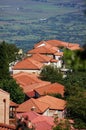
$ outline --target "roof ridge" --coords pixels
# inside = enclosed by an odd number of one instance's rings
[[[44,65],[40,62],[33,59],[31,60],[31,58],[28,58],[28,60],[30,60],[31,63],[36,67],[38,67],[40,70],[39,63],[40,65]],[[33,61],[35,61],[35,63],[37,63],[37,64],[34,64],[34,62]],[[38,62],[38,63],[37,62]]]
[[[33,99],[35,102],[35,100],[39,103],[42,103],[43,105],[43,103],[48,105],[49,106],[47,103],[40,101],[33,98],[31,98],[33,102]],[[37,108],[41,111],[42,111],[38,105],[34,102],[32,103],[36,104],[34,105],[38,107]]]

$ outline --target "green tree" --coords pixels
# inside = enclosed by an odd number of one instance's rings
[[[71,127],[70,122],[66,119],[65,119],[58,121],[58,118],[57,117],[54,119],[55,125],[53,128],[53,130],[70,130]]]
[[[41,72],[40,75],[41,79],[43,80],[53,82],[51,83],[57,82],[61,82],[62,76],[62,75],[56,67],[49,65],[48,66],[44,66],[44,67]]]
[[[86,54],[86,50],[84,47],[82,50],[70,51],[72,50],[64,49],[64,53],[63,60],[66,66],[66,68],[69,68],[70,70],[70,68],[74,70],[74,71],[79,70],[79,71],[84,70],[86,70],[86,60],[85,56]]]
[[[84,129],[86,129],[86,103],[85,105],[86,99],[86,95],[83,94],[85,93],[78,93],[80,94],[76,93],[78,94],[74,96],[70,96],[67,101],[68,103],[67,108],[68,116],[73,119],[75,120],[75,125],[73,125],[77,128]]]
[[[77,92],[82,92],[86,90],[86,72],[85,71],[83,72],[77,72],[69,73],[66,78],[63,79],[63,83],[65,87],[65,97],[66,99],[70,97],[69,96],[73,95],[77,95]]]
[[[0,42],[0,80],[5,79],[10,77],[9,71],[9,67],[8,56],[6,52],[6,45],[3,41],[1,44]]]
[[[17,48],[15,44],[4,43],[6,44],[6,51],[8,58],[9,63],[15,61],[17,58],[18,60],[18,53],[19,49]]]
[[[0,80],[0,88],[10,93],[10,96],[11,100],[19,104],[20,103],[22,103],[24,101],[25,95],[23,92],[22,88],[17,84],[15,80],[10,78],[8,81],[8,79],[4,80],[4,78],[1,82]]]
[[[64,79],[65,91],[65,97],[67,101],[67,116],[70,118],[74,119],[75,123],[75,127],[78,128],[82,129],[86,128],[86,105],[85,106],[86,98],[86,72],[82,72],[84,71],[80,72],[75,72],[71,73]]]
[[[10,93],[10,96],[13,101],[17,103],[20,103],[24,101],[24,95],[23,90],[18,86],[20,85],[16,84],[16,81],[15,80],[11,78],[9,71],[9,60],[10,62],[9,58],[10,60],[8,52],[12,50],[10,50],[8,49],[8,45],[4,42],[3,42],[1,43],[0,44],[0,88],[1,88],[6,91]],[[13,55],[11,53],[13,52],[11,52],[10,55]]]

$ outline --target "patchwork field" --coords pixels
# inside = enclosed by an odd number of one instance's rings
[[[39,0],[14,0],[16,1],[10,0],[0,0],[0,40],[3,41],[3,40],[9,43],[15,43],[19,48],[23,48],[24,51],[26,51],[32,48],[34,44],[42,40],[53,39],[59,39],[64,41],[78,43],[82,45],[85,43],[86,39],[86,17],[84,13],[86,7],[85,0]]]

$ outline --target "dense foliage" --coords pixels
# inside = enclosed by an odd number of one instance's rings
[[[7,52],[6,49],[7,51],[6,44],[4,42],[2,43],[0,43],[0,80],[5,79],[10,77],[9,71],[9,67],[8,56],[6,52]]]
[[[55,121],[55,127],[54,125],[53,130],[70,130],[71,129],[71,125],[69,121],[70,120],[65,119],[58,121],[58,118],[55,118],[54,123]]]
[[[50,65],[48,66],[44,66],[44,67],[41,72],[40,75],[41,79],[47,81],[49,81],[53,83],[58,81],[59,83],[61,81],[62,77],[62,75],[57,68]]]
[[[15,80],[10,78],[11,79],[8,79],[4,80],[4,78],[1,82],[0,80],[0,88],[10,93],[10,99],[15,102],[18,103],[18,104],[23,102],[24,100],[25,95],[24,94],[22,88],[20,87],[19,86],[16,82]]]
[[[80,129],[83,128],[85,129],[86,127],[86,103],[85,105],[86,99],[86,73],[85,69],[84,71],[74,71],[67,74],[67,77],[63,78],[58,75],[61,73],[58,73],[58,69],[57,68],[53,68],[53,66],[48,66],[44,67],[44,68],[41,73],[41,77],[44,81],[45,80],[53,82],[58,82],[64,85],[65,87],[65,95],[64,99],[67,100],[67,117],[73,119],[74,119],[75,123],[75,127]],[[61,129],[57,127],[53,129],[58,130],[60,129],[61,130]]]
[[[4,41],[0,43],[1,47],[2,46],[6,48],[4,50],[7,56],[8,60],[9,63],[14,61],[18,59],[19,57],[18,53],[19,49],[17,48],[15,44],[11,44],[7,43]]]
[[[74,71],[78,70],[79,71],[86,70],[86,49],[84,46],[81,50],[73,51],[66,49],[64,49],[64,54],[63,59],[66,66],[66,67],[70,69],[70,68],[74,70]]]
[[[86,99],[86,73],[85,71],[83,72],[74,72],[70,74],[65,78],[63,82],[65,86],[65,98],[67,101],[68,102],[67,107],[67,116],[75,120],[75,127],[78,128],[84,128],[85,130],[86,126],[86,103],[85,105]]]
[[[11,78],[9,71],[9,62],[14,61],[12,60],[16,58],[16,56],[14,50],[16,50],[12,48],[13,46],[9,44],[9,45],[4,42],[3,42],[1,43],[0,44],[0,88],[10,93],[11,100],[12,100],[17,103],[20,103],[24,101],[24,95],[23,91],[19,86],[14,79]],[[14,48],[16,48],[15,46]]]

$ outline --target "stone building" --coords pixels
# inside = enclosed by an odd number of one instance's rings
[[[10,98],[10,94],[6,92],[1,89],[0,90],[0,123],[9,124],[9,108]]]

